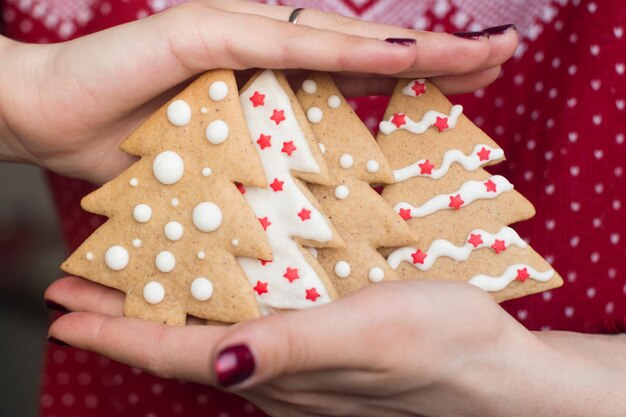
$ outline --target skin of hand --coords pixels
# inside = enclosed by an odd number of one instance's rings
[[[612,336],[585,335],[563,332],[531,333],[513,319],[486,294],[470,285],[443,281],[404,281],[371,286],[325,306],[306,310],[274,315],[229,327],[198,325],[173,327],[122,316],[124,294],[76,277],[66,277],[53,284],[46,292],[46,298],[73,311],[58,318],[49,329],[50,336],[78,348],[90,350],[165,378],[176,378],[225,387],[247,398],[273,417],[309,417],[332,416],[360,417],[473,416],[487,417],[568,416],[613,416],[626,414],[626,335]],[[248,352],[246,361],[232,352]]]
[[[490,83],[499,75],[500,65],[512,55],[517,44],[516,30],[478,40],[463,39],[449,34],[423,32],[365,22],[306,8],[295,25],[287,21],[292,7],[268,6],[237,0],[204,1],[183,4],[151,17],[63,43],[48,45],[22,44],[0,37],[0,72],[4,79],[0,91],[0,160],[18,161],[36,164],[61,174],[100,183],[110,180],[133,162],[134,158],[118,150],[119,143],[144,119],[181,89],[189,79],[206,70],[214,68],[229,68],[240,70],[255,68],[305,69],[337,72],[338,82],[346,95],[362,95],[389,92],[394,84],[390,76],[429,77],[447,93],[470,91]],[[407,46],[384,42],[388,38],[411,38],[416,44]],[[293,81],[303,73],[296,71],[291,73]]]

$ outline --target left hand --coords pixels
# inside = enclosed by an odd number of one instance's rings
[[[50,328],[49,335],[76,347],[93,351],[165,378],[176,378],[214,385],[227,385],[274,417],[365,416],[403,417],[412,416],[533,416],[614,415],[616,402],[625,391],[624,362],[615,352],[624,352],[624,339],[601,338],[590,345],[590,339],[571,333],[551,332],[533,335],[508,315],[483,292],[468,285],[441,281],[409,281],[374,285],[328,305],[312,309],[275,315],[229,327],[202,326],[170,327],[133,318],[122,318],[123,294],[79,278],[69,277],[56,282],[47,291],[46,298],[76,311],[61,317]],[[602,359],[592,361],[576,352],[584,345]],[[253,360],[242,361],[247,348]],[[615,360],[608,360],[604,352],[613,352]],[[223,370],[216,376],[215,367]]]

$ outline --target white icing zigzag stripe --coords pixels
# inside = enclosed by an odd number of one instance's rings
[[[524,283],[527,278],[530,278],[540,282],[547,282],[554,274],[554,270],[550,270],[543,272],[539,272],[530,266],[523,264],[515,264],[508,267],[503,274],[497,277],[493,277],[485,275],[476,275],[469,280],[469,283],[489,292],[499,291],[507,287],[512,282],[517,279]]]
[[[458,208],[471,204],[473,201],[481,199],[492,199],[503,193],[513,189],[513,185],[504,177],[499,175],[495,175],[484,181],[471,180],[464,183],[460,189],[450,194],[446,194],[438,195],[425,203],[419,207],[415,207],[408,203],[404,202],[400,202],[394,206],[395,211],[399,213],[404,219],[409,218],[402,213],[402,211],[410,210],[410,217],[415,218],[428,216],[440,210]]]
[[[403,129],[415,134],[420,134],[425,132],[426,130],[437,122],[437,117],[442,118],[447,118],[448,128],[453,128],[456,126],[458,119],[462,113],[463,107],[460,105],[453,105],[451,108],[450,114],[448,115],[432,110],[427,111],[419,122],[413,121],[409,116],[405,114],[405,123],[398,128],[392,121],[395,115],[390,117],[388,121],[381,121],[379,124],[379,128],[381,132],[387,135],[399,129]]]
[[[526,248],[527,244],[517,233],[515,230],[509,227],[504,227],[495,234],[491,234],[481,229],[472,230],[467,237],[466,242],[463,246],[457,246],[446,240],[442,239],[438,239],[432,242],[426,252],[422,252],[412,247],[405,247],[395,250],[388,256],[387,261],[391,268],[395,270],[399,267],[402,262],[408,262],[421,271],[425,271],[430,269],[440,257],[447,257],[452,259],[457,262],[467,261],[474,250],[485,248],[490,248],[497,252],[501,251],[512,245],[522,248]],[[497,243],[496,240],[503,241]]]
[[[487,145],[477,144],[467,156],[461,151],[456,149],[450,150],[445,153],[440,167],[429,170],[427,166],[423,169],[424,164],[429,160],[422,159],[410,165],[393,171],[394,177],[396,182],[400,182],[416,176],[428,177],[435,179],[439,179],[446,175],[453,163],[458,163],[467,171],[474,171],[490,162],[504,158],[504,151],[499,148],[493,148]],[[488,154],[487,159],[483,156]]]

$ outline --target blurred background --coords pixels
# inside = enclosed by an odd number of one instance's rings
[[[60,277],[59,265],[66,255],[66,249],[61,239],[55,212],[43,172],[37,168],[23,165],[0,163],[0,358],[0,417],[33,417],[37,416],[42,351],[45,346],[50,313],[44,306],[43,292],[52,281]]]

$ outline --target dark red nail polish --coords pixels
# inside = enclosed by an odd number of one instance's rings
[[[474,31],[470,32],[455,32],[451,34],[453,35],[464,39],[479,40],[483,38],[488,38],[489,36],[490,35],[486,32],[480,31]]]
[[[499,35],[504,34],[512,30],[517,30],[516,25],[514,24],[505,24],[507,25],[502,25],[483,29],[483,33],[484,31],[490,35]]]
[[[388,38],[384,41],[393,44],[405,46],[411,46],[416,44],[416,40],[411,38]]]
[[[222,387],[229,387],[240,383],[246,380],[253,374],[256,365],[254,357],[250,349],[245,345],[235,345],[222,350],[217,357],[215,364],[215,370],[218,382]]]
[[[55,344],[59,346],[66,347],[70,347],[70,345],[65,342],[62,341],[51,336],[47,336],[47,338],[46,338],[48,342]]]
[[[45,300],[45,307],[51,310],[56,311],[63,313],[67,313],[71,311],[66,308],[67,307],[62,306],[62,305],[50,300]]]

